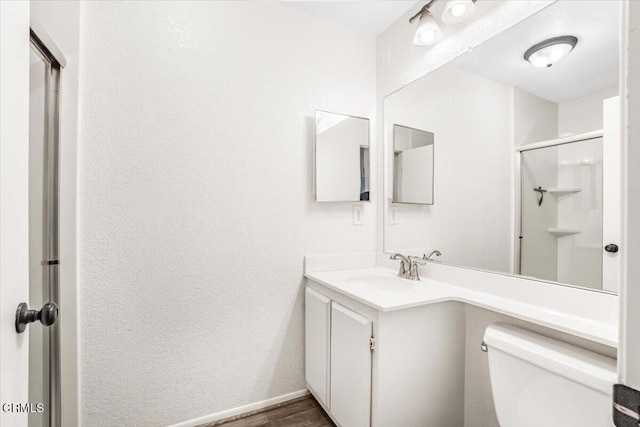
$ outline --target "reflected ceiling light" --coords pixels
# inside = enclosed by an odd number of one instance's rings
[[[524,59],[526,60],[536,67],[543,68],[547,68],[552,66],[557,62],[567,56],[575,47],[578,41],[577,37],[568,35],[548,39],[534,45],[528,49],[524,54]]]
[[[420,46],[422,47],[431,45],[436,43],[443,37],[443,33],[430,12],[421,15],[418,26],[415,33],[413,42],[416,46]]]
[[[475,10],[475,0],[449,0],[446,4],[443,12],[441,16],[442,21],[446,24],[455,24],[463,22],[469,19],[473,14]]]

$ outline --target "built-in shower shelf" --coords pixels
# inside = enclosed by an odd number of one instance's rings
[[[561,228],[549,228],[547,231],[551,234],[556,236],[557,237],[567,236],[581,233],[581,230],[577,229]]]
[[[562,196],[576,193],[581,192],[581,188],[574,187],[572,188],[566,187],[568,188],[551,188],[547,189],[548,192],[557,196]]]

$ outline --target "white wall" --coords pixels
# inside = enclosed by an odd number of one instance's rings
[[[591,288],[602,289],[603,243],[603,139],[597,139],[558,146],[558,188],[580,188],[581,192],[558,198],[558,226],[562,228],[572,228],[580,230],[579,234],[558,238],[558,264],[557,281]]]
[[[558,104],[558,136],[561,137],[576,134],[584,133],[596,130],[601,130],[603,127],[603,101],[608,98],[619,95],[619,89],[615,87],[584,97]]]
[[[386,183],[388,189],[392,188],[392,157],[393,125],[397,124],[434,133],[434,186],[432,206],[398,204],[398,225],[389,225],[385,231],[385,248],[388,252],[428,246],[442,251],[442,260],[451,263],[501,271],[510,271],[511,258],[511,175],[513,150],[511,116],[512,90],[508,87],[469,73],[449,64],[410,84],[408,88],[385,98],[384,106],[386,165],[388,173]]]
[[[514,87],[513,90],[513,107],[514,142],[515,146],[520,146],[524,145],[556,138],[558,134],[558,104],[541,98]]]
[[[163,425],[260,401],[304,388],[303,364],[302,267],[305,253],[370,252],[375,249],[375,204],[364,204],[364,226],[352,225],[352,204],[315,204],[312,193],[313,117],[316,108],[371,118],[375,111],[375,39],[287,7],[268,2],[102,2],[84,2],[82,17],[81,134],[79,204],[80,281],[82,292],[82,417],[85,425]]]
[[[61,71],[60,114],[60,141],[59,210],[60,220],[59,224],[60,240],[59,245],[60,265],[59,269],[60,289],[59,301],[60,311],[59,323],[61,342],[61,351],[62,425],[67,426],[79,425],[79,366],[78,301],[76,281],[77,269],[76,235],[77,173],[78,107],[78,85],[80,65],[79,50],[80,12],[81,4],[76,1],[32,0],[30,3],[32,20],[36,20],[50,36],[65,56],[68,65]]]

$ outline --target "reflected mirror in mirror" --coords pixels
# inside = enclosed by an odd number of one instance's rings
[[[315,116],[315,183],[316,201],[329,202],[370,201],[370,195],[369,119],[322,111],[316,111]]]
[[[434,182],[437,189],[437,203],[428,206],[394,203],[395,218],[384,222],[384,251],[420,255],[438,248],[443,263],[603,291],[617,292],[620,274],[620,255],[615,249],[621,235],[620,192],[620,132],[621,124],[619,92],[620,1],[577,0],[556,2],[461,56],[386,97],[384,103],[385,218],[391,218],[387,211],[397,199],[397,185],[394,175],[397,162],[394,134],[397,125],[426,130],[437,137],[438,155],[433,158]]]
[[[395,124],[393,128],[393,195],[392,199],[394,203],[421,204],[429,205],[433,203],[433,179],[434,133]]]

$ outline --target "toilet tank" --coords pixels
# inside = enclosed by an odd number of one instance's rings
[[[616,360],[569,344],[509,325],[495,324],[486,328],[484,340],[488,347],[488,354],[491,386],[497,418],[501,427],[613,427],[612,414],[612,388],[617,379]]]

